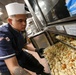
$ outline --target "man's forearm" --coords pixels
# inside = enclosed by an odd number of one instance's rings
[[[35,49],[32,44],[32,43],[29,44],[24,46],[24,49],[26,49],[30,51],[35,51]]]
[[[12,75],[32,75],[24,69],[20,67],[17,67],[13,70]]]

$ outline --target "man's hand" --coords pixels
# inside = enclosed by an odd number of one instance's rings
[[[35,53],[36,51],[40,57],[43,58],[44,58],[43,53],[44,52],[44,48],[39,48],[41,49],[35,49]]]
[[[44,48],[39,48],[41,49],[35,49],[35,52],[37,52],[41,54],[43,54],[44,50]]]

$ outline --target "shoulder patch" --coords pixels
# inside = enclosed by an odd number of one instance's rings
[[[0,41],[4,40],[9,41],[10,41],[10,38],[8,37],[0,37]]]
[[[4,38],[8,41],[10,41],[9,37]]]

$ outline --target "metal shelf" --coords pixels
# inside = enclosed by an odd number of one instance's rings
[[[65,18],[52,22],[51,22],[47,24],[48,26],[52,25],[65,23],[72,22],[76,21],[76,16],[72,17],[69,17]]]
[[[63,27],[70,25],[72,26],[76,24],[76,17],[71,17],[73,18],[68,17],[70,18],[61,19],[63,20],[56,21],[50,24],[51,25],[46,27],[45,26],[44,31],[48,31],[52,33],[61,35],[65,36],[72,37],[76,38],[76,35],[72,34],[69,34],[67,33],[65,28],[64,27],[64,32],[62,32],[58,30],[52,30],[52,27],[61,26],[65,26]]]
[[[52,31],[48,29],[47,31],[50,31],[52,33],[65,36],[70,37],[76,38],[76,36],[63,33],[58,32],[56,31]]]

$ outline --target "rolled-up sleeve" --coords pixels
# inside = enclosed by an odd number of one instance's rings
[[[2,60],[15,56],[15,51],[12,47],[11,41],[9,37],[1,37],[0,35],[0,60]]]

